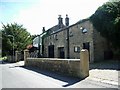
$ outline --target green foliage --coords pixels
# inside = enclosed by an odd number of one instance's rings
[[[3,25],[2,30],[2,56],[6,55],[7,54],[13,54],[11,52],[13,51],[13,47],[14,45],[14,50],[20,50],[21,51],[25,49],[27,45],[32,43],[32,39],[30,33],[29,34],[25,28],[24,29],[22,25],[19,25],[16,23],[11,24],[13,23],[10,24],[6,24],[8,25],[1,24]],[[13,36],[14,38],[14,44],[13,41]]]
[[[114,0],[112,2],[112,0],[108,2],[103,5],[96,10],[96,11],[90,18],[93,23],[93,24],[97,31],[98,30],[101,34],[101,35],[105,37],[106,39],[107,37],[107,40],[111,42],[113,47],[116,49],[119,49],[120,51],[120,0],[116,0],[116,2],[114,2]]]

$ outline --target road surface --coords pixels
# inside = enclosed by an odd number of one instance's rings
[[[54,73],[46,71],[42,71],[35,69],[31,68],[27,68],[18,64],[19,63],[3,63],[5,64],[0,64],[0,69],[2,66],[2,78],[1,76],[0,81],[3,81],[1,82],[0,82],[2,86],[0,86],[0,87],[5,88],[119,88],[117,87],[119,86],[110,84],[97,81],[95,81],[89,78],[87,78],[83,80],[77,79],[79,78],[74,78],[66,76],[61,75]]]

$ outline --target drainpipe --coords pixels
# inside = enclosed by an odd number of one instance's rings
[[[40,57],[40,35],[38,35],[38,57]]]
[[[67,58],[69,59],[70,58],[70,54],[69,45],[69,19],[67,14],[66,13],[65,23],[67,27]]]
[[[69,46],[69,26],[67,29],[67,59],[71,58],[70,57]]]
[[[45,27],[43,27],[43,31],[39,36],[39,42],[38,40],[39,44],[39,50],[42,50],[40,51],[42,52],[39,51],[39,54],[41,54],[42,58],[44,53],[43,46],[44,48],[43,41],[43,37],[47,32],[46,30],[45,32]],[[41,47],[40,44],[40,40],[41,42]]]

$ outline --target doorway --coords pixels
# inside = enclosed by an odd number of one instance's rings
[[[61,58],[65,58],[64,47],[59,47],[58,50],[58,57]]]
[[[54,58],[54,45],[49,45],[48,48],[48,57],[50,58]]]
[[[83,43],[83,49],[87,49],[89,52],[90,48],[89,50],[90,47],[89,42],[85,42],[87,43]]]
[[[90,46],[89,42],[85,42],[87,43],[83,43],[83,49],[87,49],[89,54],[89,62],[90,60]]]

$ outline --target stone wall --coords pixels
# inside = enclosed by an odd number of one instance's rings
[[[7,55],[7,58],[8,62],[15,62],[15,55],[14,57],[11,55]]]
[[[50,45],[54,45],[54,54],[55,52],[54,57],[57,58],[59,57],[58,52],[58,48],[60,47],[64,47],[65,51],[65,55],[66,53],[66,31],[65,30],[60,32],[59,32],[51,35],[45,38],[43,42],[44,42],[44,57],[48,57],[48,46]],[[66,54],[65,57],[67,57]]]
[[[24,56],[22,52],[20,51],[15,51],[15,61],[17,62],[23,60],[24,60]]]
[[[70,45],[70,58],[80,58],[79,52],[75,52],[74,49],[74,47],[78,46],[78,48],[79,46],[81,51],[83,48],[83,43],[89,43],[89,48],[90,62],[94,61],[93,55],[94,57],[93,48],[94,50],[93,45],[93,29],[92,24],[89,20],[85,20],[87,21],[82,22],[72,26],[73,27],[70,27],[69,31],[70,35],[69,39]],[[81,27],[87,29],[87,32],[86,33],[82,33],[82,30],[80,29]]]
[[[63,73],[69,75],[79,77],[80,73],[80,60],[69,60],[59,59],[41,58],[43,59],[39,58],[27,58],[26,66],[38,67],[39,69],[44,70],[54,71],[59,73]]]
[[[93,48],[95,55],[94,53],[94,57],[95,61],[100,61],[104,60],[104,52],[108,50],[108,46],[107,41],[104,37],[101,36],[100,32],[99,32],[96,30],[94,30],[93,38],[94,50]]]
[[[88,76],[89,76],[89,58],[88,51],[86,50],[82,50],[80,55],[81,57],[81,59],[65,59],[49,58],[33,58],[25,57],[25,66],[30,67],[37,67],[39,69],[43,70],[47,70],[56,72],[61,73],[67,75],[73,76],[75,77],[84,78]],[[29,51],[24,51],[24,52],[27,57],[28,52]]]

